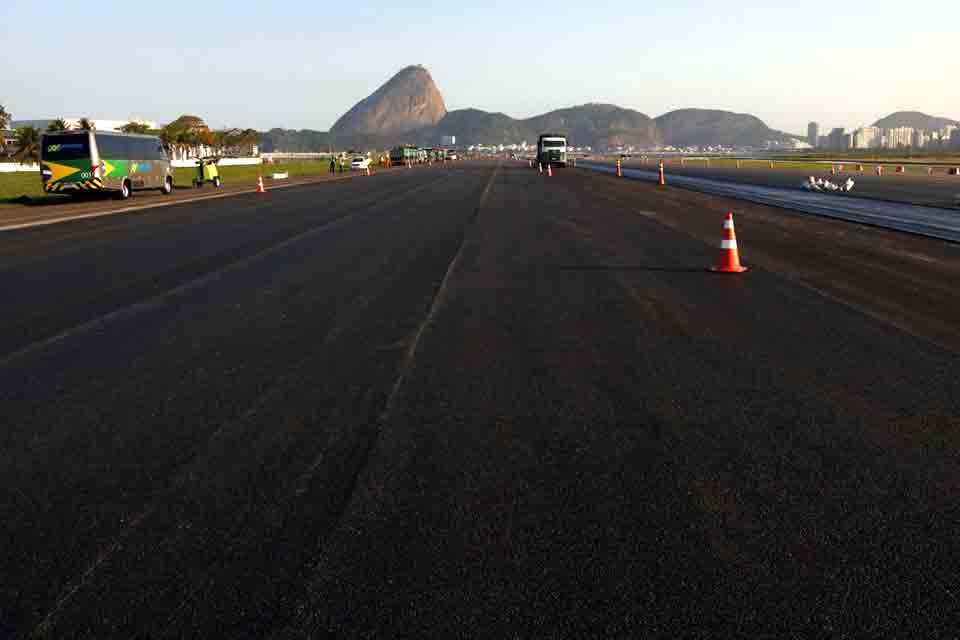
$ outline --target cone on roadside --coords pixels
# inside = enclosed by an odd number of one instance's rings
[[[547,173],[548,177],[552,177],[552,165],[548,164],[547,167]]]
[[[258,176],[258,179],[256,191],[258,193],[266,193],[266,191],[263,180],[262,176]]]
[[[739,254],[732,213],[728,213],[723,225],[723,238],[721,242],[721,253],[719,264],[715,266],[708,267],[709,271],[721,273],[741,273],[749,270],[740,264]]]
[[[621,159],[619,158],[617,159],[616,168],[616,173],[617,177],[622,177]]]
[[[664,187],[665,183],[665,177],[664,162],[661,160],[659,163],[659,185]]]
[[[539,162],[538,163],[538,172],[542,174],[543,172],[543,164]]]
[[[369,176],[371,175],[371,171],[369,167],[366,167],[366,175]]]

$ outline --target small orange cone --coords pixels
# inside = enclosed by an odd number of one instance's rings
[[[659,163],[659,186],[665,186],[665,175],[664,162],[661,160]]]
[[[547,173],[548,177],[552,177],[552,165],[548,164],[547,167]]]
[[[369,167],[366,167],[366,175],[369,176],[371,175],[371,172]]]
[[[732,213],[728,213],[723,225],[723,238],[721,242],[721,251],[720,264],[708,268],[708,270],[715,272],[728,273],[741,273],[749,270],[740,264],[739,255]]]
[[[621,161],[618,157],[616,165],[616,173],[617,177],[622,177]]]
[[[538,169],[539,173],[543,174],[543,167],[542,163],[538,163]]]
[[[256,192],[259,193],[266,193],[266,190],[264,185],[262,176],[258,176],[258,180]]]

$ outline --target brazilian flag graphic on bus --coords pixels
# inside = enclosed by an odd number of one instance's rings
[[[44,181],[44,189],[49,192],[61,191],[66,187],[83,190],[94,190],[102,188],[102,180],[94,174],[88,136],[79,135],[48,135],[44,137],[41,152],[41,170]]]

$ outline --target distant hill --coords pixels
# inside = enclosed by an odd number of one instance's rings
[[[330,132],[336,136],[353,135],[392,136],[434,125],[441,121],[447,113],[444,101],[429,72],[423,66],[408,66],[401,70],[369,96],[358,103],[336,121]]]
[[[261,134],[260,150],[266,153],[277,152],[298,153],[327,151],[332,143],[332,137],[328,132],[324,132],[306,129],[302,130],[292,130],[275,128]]]
[[[479,143],[493,144],[512,143],[531,139],[534,133],[521,122],[501,113],[491,113],[476,109],[462,109],[449,112],[437,125],[419,132],[418,141],[430,145],[439,145],[441,136],[456,136],[458,145],[467,145]]]
[[[526,119],[515,119],[501,113],[492,113],[474,109],[452,110],[437,126],[419,131],[418,139],[428,143],[437,144],[441,136],[456,136],[458,144],[496,144],[526,141],[533,144],[540,133],[547,131],[565,133],[573,145],[600,147],[627,145],[642,146],[651,146],[657,143],[658,137],[653,121],[644,114],[612,105],[589,104],[555,111]]]
[[[761,146],[768,140],[784,141],[795,136],[771,129],[757,117],[747,114],[740,114],[727,111],[689,108],[672,111],[656,118],[655,123],[665,144],[678,147],[699,146]]]
[[[592,103],[554,111],[522,121],[533,132],[557,131],[565,133],[569,136],[571,143],[577,146],[591,146],[597,148],[628,146],[650,147],[660,143],[660,136],[654,121],[648,116],[637,111],[608,104]]]
[[[917,111],[900,111],[889,115],[877,121],[873,126],[884,128],[909,127],[931,131],[939,130],[948,125],[960,126],[960,122],[948,118],[931,116]]]

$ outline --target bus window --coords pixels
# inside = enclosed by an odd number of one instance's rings
[[[126,144],[126,139],[120,136],[98,135],[96,137],[98,151],[101,159],[125,160],[130,158],[130,154]]]
[[[52,161],[81,159],[90,157],[89,138],[85,135],[45,135],[43,138],[42,159]]]

